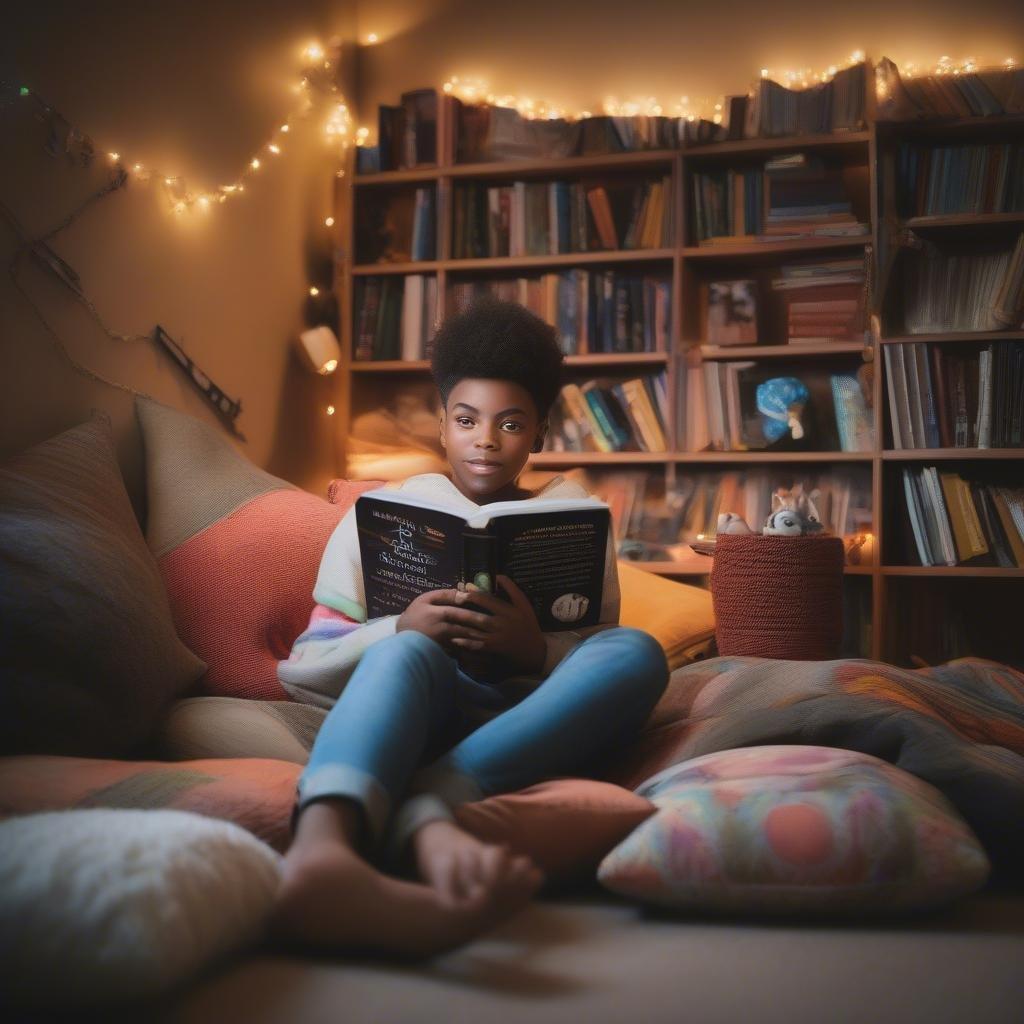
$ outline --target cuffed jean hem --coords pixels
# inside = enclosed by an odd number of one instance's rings
[[[360,805],[364,810],[372,844],[377,845],[385,835],[392,802],[384,786],[371,775],[350,765],[333,763],[324,765],[302,775],[299,781],[295,816],[311,803],[318,800],[336,798],[348,798]]]
[[[411,796],[400,805],[394,817],[387,837],[385,855],[390,864],[397,865],[400,861],[407,844],[417,830],[429,821],[438,820],[454,821],[453,808],[463,803],[481,800],[485,795],[475,780],[466,775],[456,772],[444,765],[432,765],[417,773],[412,785],[415,795]]]

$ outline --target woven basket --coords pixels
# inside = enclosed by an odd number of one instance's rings
[[[840,538],[825,536],[766,536],[754,535],[720,535],[716,541],[711,580],[718,652],[722,655],[767,657],[790,660],[829,660],[839,657],[843,626],[842,612],[844,549]]]

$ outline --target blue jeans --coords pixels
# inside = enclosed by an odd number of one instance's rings
[[[363,808],[372,841],[379,844],[391,826],[390,845],[397,850],[420,824],[437,817],[451,818],[451,806],[497,793],[512,791],[551,777],[582,774],[597,766],[597,758],[638,732],[667,685],[668,669],[663,650],[650,635],[630,627],[615,627],[587,637],[570,650],[545,681],[521,701],[474,730],[460,710],[460,704],[501,700],[500,691],[471,679],[439,644],[417,631],[402,631],[369,647],[319,731],[298,788],[298,809],[317,799],[347,797]],[[456,744],[424,766],[425,753]]]

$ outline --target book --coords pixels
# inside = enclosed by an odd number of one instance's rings
[[[469,513],[395,492],[377,491],[360,495],[355,506],[367,614],[371,618],[402,613],[419,594],[438,589],[464,588],[468,583],[495,593],[497,574],[507,574],[526,595],[543,631],[559,631],[597,624],[600,617],[610,516],[608,506],[594,498],[496,502]]]
[[[757,284],[754,280],[713,281],[707,284],[706,325],[706,343],[710,345],[752,345],[757,343]]]

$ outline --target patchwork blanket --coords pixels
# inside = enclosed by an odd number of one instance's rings
[[[677,669],[642,733],[616,754],[603,778],[632,789],[663,768],[710,752],[753,745],[802,744],[836,747],[870,753],[924,779],[945,794],[977,833],[997,870],[1024,872],[1024,674],[993,662],[972,658],[914,671],[865,660],[798,662],[743,657],[713,659]]]

